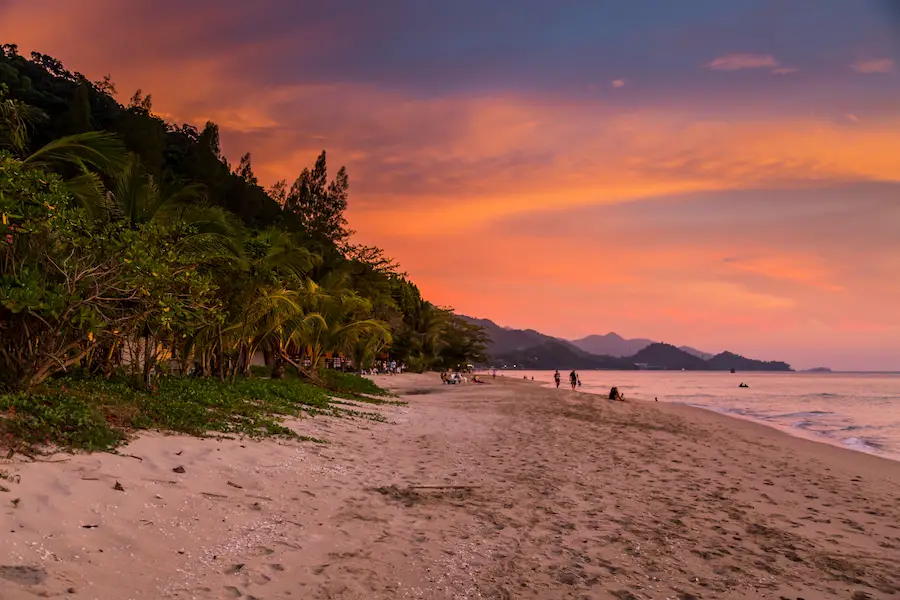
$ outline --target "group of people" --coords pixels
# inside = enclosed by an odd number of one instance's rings
[[[452,372],[442,371],[440,375],[442,383],[447,384],[455,384],[468,383],[469,381],[468,377],[463,375],[459,372]],[[488,383],[474,374],[471,380],[473,382],[471,383],[482,384]]]
[[[582,385],[580,378],[575,370],[572,370],[569,375],[569,379],[572,390],[575,390]],[[609,394],[609,400],[625,401],[625,396],[619,392],[618,387],[612,387]],[[556,387],[560,387],[562,378],[560,372],[556,370],[553,376]],[[655,401],[659,401],[657,397]]]
[[[366,375],[388,374],[390,375],[399,374],[407,370],[406,364],[398,364],[396,360],[389,361],[385,360],[374,363],[376,364],[371,369],[363,370],[361,374]]]
[[[582,385],[579,377],[575,370],[572,370],[569,375],[569,378],[572,390],[574,390]],[[561,377],[560,373],[557,369],[554,373],[554,380],[557,388],[559,388],[561,384]]]

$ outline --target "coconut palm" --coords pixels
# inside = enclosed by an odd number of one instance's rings
[[[126,166],[126,154],[124,145],[118,137],[106,132],[88,132],[58,138],[29,154],[28,150],[31,128],[48,119],[46,113],[21,101],[6,97],[4,88],[0,88],[0,149],[6,149],[22,160],[23,165],[27,168],[55,171],[68,176],[67,181],[69,189],[75,199],[89,209],[102,205],[104,188],[101,176],[113,176]]]
[[[425,370],[433,367],[438,362],[442,344],[441,337],[446,325],[448,313],[426,301],[419,301],[410,319],[410,324],[413,347],[413,359],[418,369]]]
[[[356,345],[367,338],[372,337],[390,340],[390,334],[386,324],[380,320],[369,317],[371,310],[371,303],[346,286],[346,278],[337,274],[333,274],[327,278],[324,285],[308,280],[303,290],[306,312],[302,321],[295,330],[291,339],[302,348],[306,348],[309,355],[310,369],[314,372],[319,368],[326,352],[338,352],[350,355]]]
[[[221,291],[227,300],[226,319],[220,342],[222,351],[229,349],[234,358],[232,365],[232,378],[236,375],[239,362],[244,373],[248,373],[253,353],[269,339],[285,322],[298,316],[300,308],[299,297],[290,288],[300,286],[305,275],[319,259],[303,247],[297,245],[291,235],[281,230],[270,229],[255,233],[241,241],[229,263],[221,265]]]

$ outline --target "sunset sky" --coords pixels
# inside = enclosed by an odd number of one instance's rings
[[[379,245],[398,259],[429,300],[473,316],[569,338],[612,331],[715,351],[728,349],[756,358],[787,360],[797,367],[900,370],[900,66],[900,28],[882,3],[872,0],[334,0],[321,3],[297,0],[0,0],[0,41],[52,55],[93,80],[110,73],[124,102],[139,88],[152,94],[154,112],[178,123],[219,123],[225,152],[233,163],[248,150],[260,181],[292,180],[325,147],[333,169],[345,163],[351,179],[350,221],[360,242]]]

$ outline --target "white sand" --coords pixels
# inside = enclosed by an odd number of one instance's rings
[[[747,598],[886,598],[900,598],[900,464],[791,437],[764,427],[685,407],[641,403],[611,404],[602,398],[497,378],[489,385],[440,386],[436,376],[381,377],[379,381],[409,394],[409,406],[378,407],[390,423],[320,417],[291,422],[298,432],[330,440],[328,444],[199,439],[155,434],[142,436],[121,451],[141,458],[105,454],[53,456],[49,462],[0,461],[8,492],[0,492],[0,600],[52,597],[112,599],[177,598],[338,598],[342,599],[443,598]],[[407,489],[419,485],[472,485],[471,489]]]

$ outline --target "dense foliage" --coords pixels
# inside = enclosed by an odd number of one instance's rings
[[[416,287],[379,248],[354,245],[344,214],[349,198],[349,177],[344,167],[329,181],[325,152],[289,186],[284,180],[267,191],[258,184],[248,152],[233,169],[220,151],[218,126],[207,122],[203,129],[167,123],[152,112],[152,98],[138,90],[126,107],[116,102],[111,80],[92,82],[45,55],[20,56],[15,46],[4,45],[0,55],[0,390],[24,394],[76,368],[105,379],[125,375],[141,389],[182,389],[161,376],[215,378],[232,384],[251,375],[251,360],[262,355],[271,374],[279,378],[287,367],[321,382],[320,370],[332,356],[341,356],[356,369],[368,368],[378,359],[391,359],[417,370],[454,367],[483,358],[485,338],[481,330],[423,299]]]

